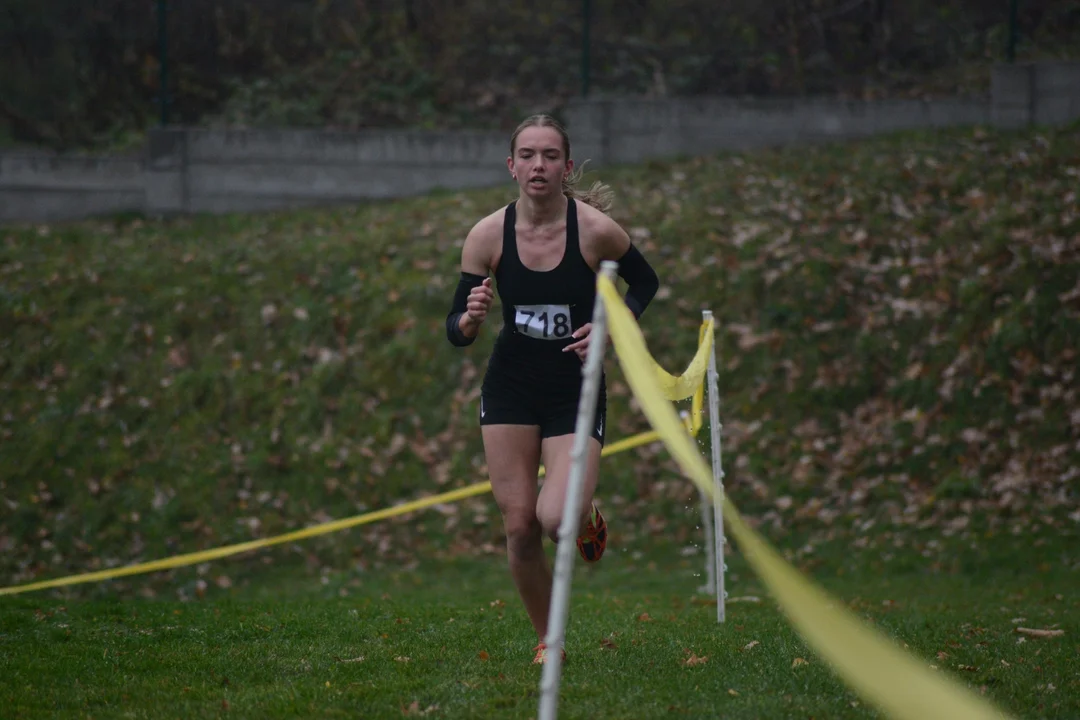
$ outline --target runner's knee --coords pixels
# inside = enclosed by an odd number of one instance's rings
[[[563,503],[550,502],[545,504],[540,504],[537,509],[537,516],[544,536],[554,541],[558,541],[558,536],[562,522],[563,512]],[[580,509],[577,526],[572,534],[576,536],[586,521],[590,508],[590,504],[587,499]]]
[[[542,528],[543,535],[556,541],[562,518],[562,507],[558,504],[554,503],[540,504],[537,509],[537,515],[539,523]]]
[[[531,508],[525,507],[506,511],[503,516],[504,531],[507,539],[508,551],[518,557],[527,556],[543,547],[540,545],[542,526],[535,513]]]

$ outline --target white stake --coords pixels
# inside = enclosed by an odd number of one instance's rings
[[[556,719],[560,675],[568,604],[582,505],[581,490],[586,469],[587,446],[595,420],[603,358],[607,342],[606,317],[602,298],[597,294],[594,306],[590,342],[582,372],[583,378],[571,456],[571,465],[562,517],[559,531],[547,636],[544,641],[547,649],[547,655],[541,678],[539,720],[552,720]],[[618,263],[611,261],[602,261],[600,270],[609,280],[615,280]]]
[[[712,515],[712,506],[706,493],[699,488],[699,502],[702,525],[704,532],[706,583],[704,587],[705,592],[711,595],[715,594],[716,587],[713,532],[714,528],[714,523]],[[681,416],[685,423],[690,417],[690,413],[683,411]]]
[[[711,453],[714,488],[714,503],[713,514],[716,526],[714,534],[715,545],[717,617],[719,623],[724,622],[726,605],[725,574],[726,569],[724,547],[726,543],[722,510],[722,505],[724,492],[721,447],[721,427],[719,416],[718,376],[716,353],[715,330],[714,325],[714,336],[710,354],[707,374],[708,390],[708,402],[710,421]],[[703,318],[706,322],[713,317],[711,310],[704,310]]]

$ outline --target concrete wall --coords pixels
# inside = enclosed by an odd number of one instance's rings
[[[60,156],[44,153],[10,153],[0,153],[0,222],[23,221],[37,222],[74,219],[108,213],[144,210],[146,205],[144,186],[144,165],[141,158],[103,158]]]
[[[691,156],[725,150],[742,150],[771,145],[810,143],[854,138],[901,130],[983,124],[991,122],[991,105],[988,101],[932,100],[893,100],[868,102],[815,99],[798,100],[766,99],[680,98],[650,100],[617,98],[608,100],[580,101],[571,104],[566,115],[568,127],[573,128],[574,155],[600,165],[612,163],[635,163],[657,157]]]
[[[996,67],[992,76],[993,123],[1002,127],[1023,127],[1031,124],[1052,126],[1064,124],[1080,118],[1080,62],[1048,62],[1046,63],[1006,65]]]
[[[470,132],[430,133],[393,131],[341,133],[298,130],[248,131],[222,131],[175,129],[152,132],[147,159],[148,212],[238,212],[414,195],[440,188],[453,189],[491,185],[507,178],[504,163],[507,141],[503,135]]]
[[[86,158],[27,153],[0,153],[0,222],[64,220],[124,211],[158,214],[256,211],[415,195],[438,188],[461,189],[507,182],[505,158],[508,153],[507,133],[383,131],[340,133],[300,130],[225,131],[179,128],[152,131],[144,155],[134,158]],[[1080,62],[999,65],[993,72],[990,97],[982,100],[929,100],[844,101],[831,99],[615,98],[571,102],[564,112],[578,161],[591,160],[590,167],[782,144],[834,141],[900,130],[984,124],[1015,128],[1031,125],[1060,125],[1080,118]]]

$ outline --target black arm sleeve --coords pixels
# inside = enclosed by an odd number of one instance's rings
[[[659,288],[659,278],[652,267],[636,247],[632,243],[628,250],[619,260],[618,275],[626,281],[628,286],[625,302],[635,317],[639,320]]]
[[[455,346],[462,347],[472,344],[476,337],[466,337],[461,331],[459,323],[460,318],[467,310],[467,302],[468,296],[472,289],[483,283],[485,276],[466,272],[463,271],[455,292],[451,309],[446,319],[446,329],[449,342]]]

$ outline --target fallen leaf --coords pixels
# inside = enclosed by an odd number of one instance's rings
[[[489,658],[489,654],[485,651],[481,650],[478,654],[479,659],[482,661],[487,661]]]
[[[611,639],[606,637],[601,639],[600,643],[602,648],[607,649],[617,649],[617,644]]]
[[[756,646],[760,644],[759,641],[754,640],[749,643],[742,648],[743,651],[748,651],[752,649]]]
[[[915,216],[908,208],[901,197],[898,195],[894,194],[891,199],[891,208],[894,214],[904,219],[911,219]]]
[[[641,622],[651,622],[652,619],[647,612],[638,615],[637,620]]]
[[[740,696],[739,695],[739,694],[736,690],[732,689],[728,689],[728,694],[734,697]]]
[[[792,667],[793,669],[804,665],[809,665],[808,661],[802,658],[798,657],[793,660]]]
[[[1032,628],[1017,627],[1015,632],[1025,635],[1042,638],[1058,637],[1064,635],[1064,630],[1058,629],[1030,629]]]
[[[686,660],[682,663],[687,666],[693,666],[703,664],[708,661],[708,656],[699,656],[692,652],[691,652]]]
[[[168,362],[174,369],[182,369],[187,367],[189,363],[188,355],[183,348],[174,347],[169,350],[168,355]]]

